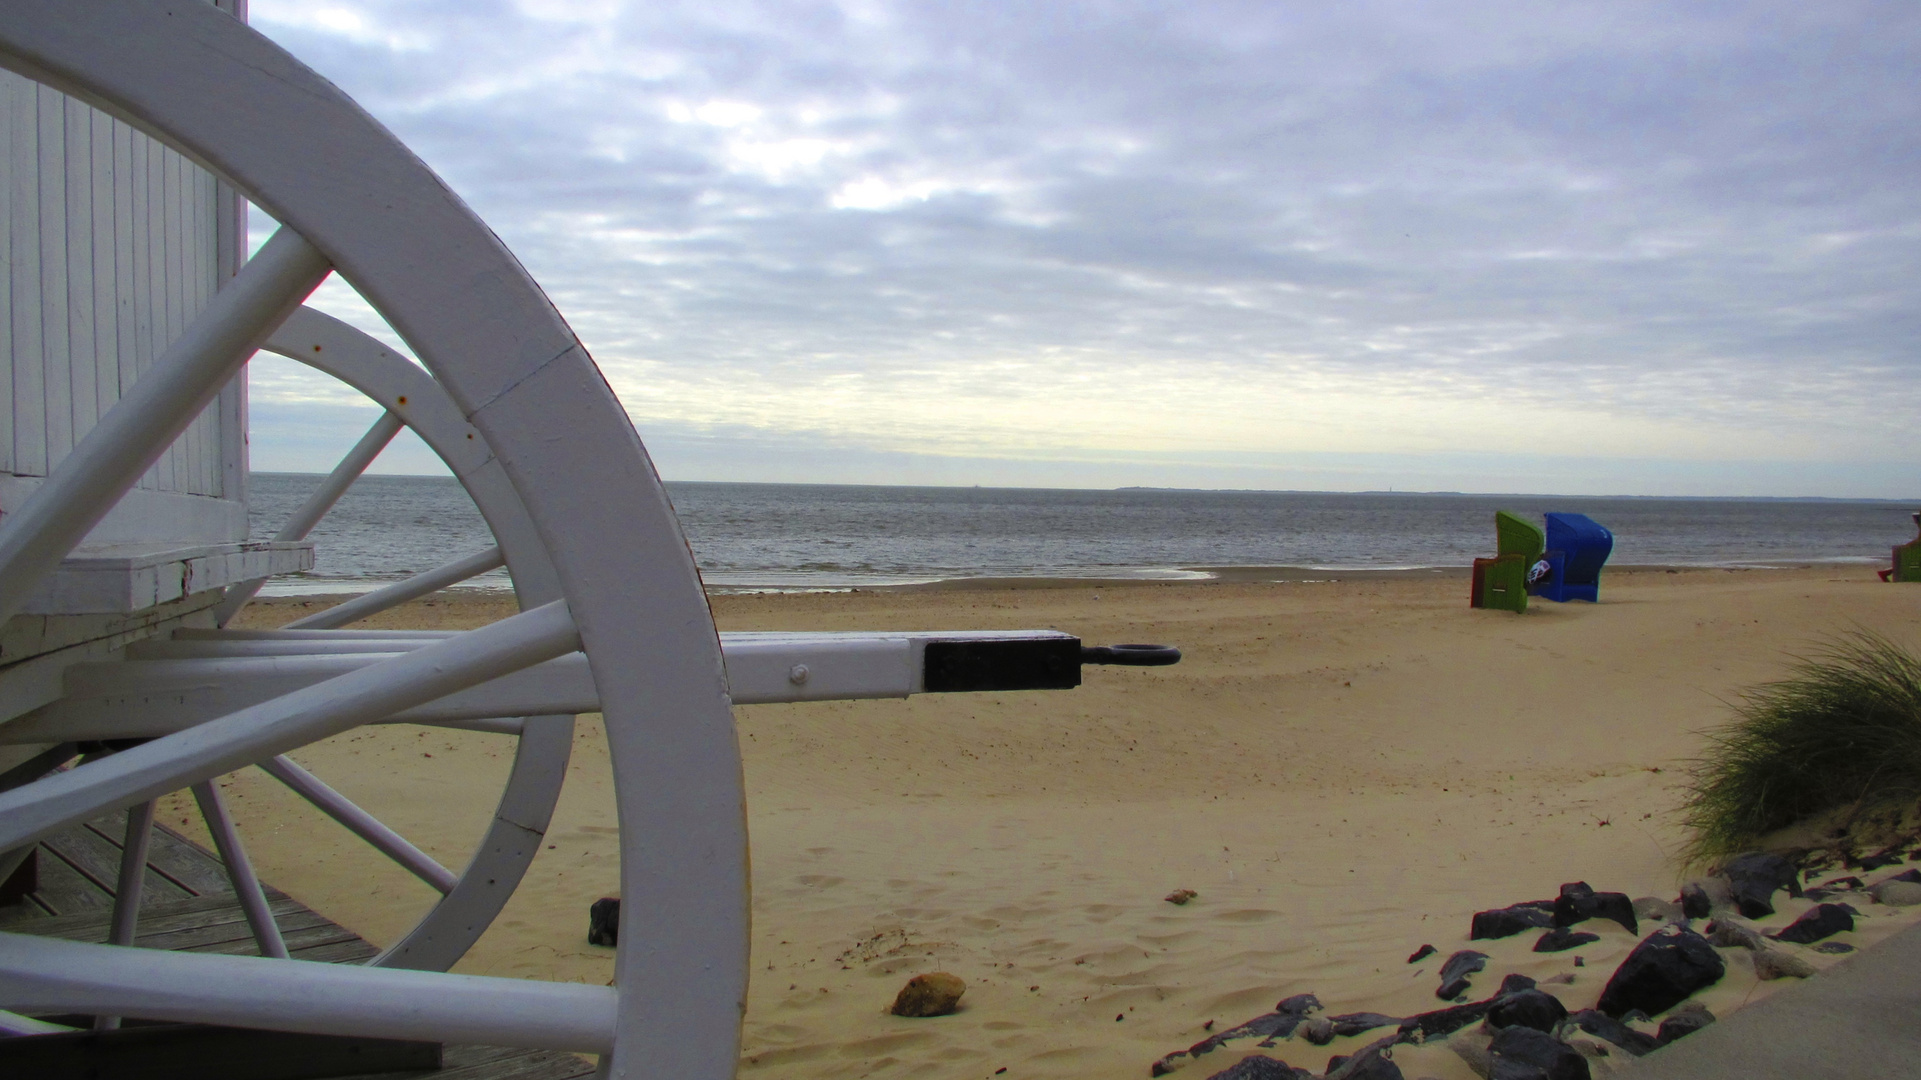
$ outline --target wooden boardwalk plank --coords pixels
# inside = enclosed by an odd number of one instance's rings
[[[156,823],[149,847],[149,866],[155,871],[175,882],[188,891],[198,895],[232,895],[233,888],[224,866],[217,857],[164,825]],[[283,895],[269,888],[268,897]]]
[[[447,1046],[443,1054],[443,1068],[437,1071],[400,1072],[342,1077],[337,1080],[571,1080],[592,1075],[595,1067],[591,1062],[576,1056],[559,1052],[476,1046]]]
[[[55,915],[62,916],[72,913],[83,913],[85,918],[98,918],[111,907],[111,896],[66,863],[48,852],[43,845],[38,856],[38,891],[30,897],[29,902],[0,909],[0,924],[11,924]]]
[[[117,842],[108,840],[100,829],[84,827],[66,832],[55,842],[42,844],[43,853],[50,851],[92,881],[111,898],[118,876],[121,852]],[[190,897],[194,895],[178,884],[155,872],[149,867],[145,875],[141,899],[142,909]]]
[[[172,831],[157,826],[150,848],[148,890],[158,879],[167,899],[144,899],[136,940],[143,947],[234,955],[256,955],[257,947],[218,859]],[[27,902],[0,909],[0,930],[95,942],[105,941],[111,920],[112,886],[116,881],[123,817],[118,815],[49,839],[42,845],[40,888]],[[596,1068],[590,1060],[562,1052],[457,1045],[446,1047],[441,1070],[364,1074],[343,1080],[576,1080],[591,1076]],[[269,907],[295,960],[334,963],[363,963],[379,953],[379,949],[279,891],[268,888]],[[83,875],[75,863],[93,871]]]
[[[139,929],[142,934],[176,929],[228,919],[228,913],[237,913],[239,909],[231,896],[204,896],[175,901],[142,916]],[[81,912],[41,918],[30,931],[36,934],[81,940],[96,927],[104,925],[101,911],[91,908]],[[282,897],[269,902],[269,908],[277,916],[307,909],[296,901]],[[241,915],[232,914],[231,918],[240,919]],[[110,903],[110,896],[102,902]]]

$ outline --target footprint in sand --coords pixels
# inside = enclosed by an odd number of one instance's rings
[[[1233,911],[1219,913],[1212,916],[1214,920],[1234,923],[1256,923],[1268,921],[1281,916],[1278,911],[1266,909],[1242,909]]]

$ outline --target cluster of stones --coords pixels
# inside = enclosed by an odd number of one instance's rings
[[[1788,857],[1753,852],[1731,860],[1712,876],[1688,883],[1675,901],[1594,890],[1583,881],[1563,885],[1558,897],[1479,912],[1471,919],[1470,940],[1500,939],[1539,929],[1534,952],[1561,952],[1600,940],[1598,935],[1574,928],[1590,920],[1610,920],[1638,936],[1643,921],[1661,924],[1641,940],[1611,975],[1595,1008],[1572,1013],[1529,977],[1509,973],[1491,996],[1467,1001],[1473,975],[1485,970],[1488,954],[1472,950],[1456,951],[1442,963],[1436,996],[1448,1006],[1406,1018],[1366,1012],[1326,1016],[1314,994],[1297,994],[1279,1002],[1275,1010],[1155,1061],[1150,1076],[1162,1077],[1232,1041],[1253,1038],[1265,1049],[1296,1038],[1319,1047],[1338,1037],[1392,1029],[1351,1055],[1333,1057],[1319,1074],[1266,1055],[1251,1055],[1206,1080],[1406,1080],[1392,1058],[1393,1046],[1442,1039],[1481,1076],[1497,1080],[1591,1080],[1589,1059],[1621,1054],[1637,1058],[1714,1022],[1713,1015],[1691,996],[1721,980],[1727,965],[1716,947],[1750,949],[1760,979],[1812,975],[1813,965],[1775,942],[1807,946],[1822,952],[1851,952],[1852,946],[1827,939],[1853,928],[1859,912],[1847,899],[1899,905],[1921,904],[1921,871],[1909,869],[1866,887],[1857,876],[1837,878],[1803,890],[1800,869]],[[1774,914],[1774,895],[1783,889],[1818,902],[1786,928],[1767,935],[1747,921]],[[1436,954],[1433,945],[1424,945],[1407,959],[1411,964]],[[1665,1013],[1654,1033],[1633,1028]]]

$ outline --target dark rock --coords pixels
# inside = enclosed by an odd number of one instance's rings
[[[1707,918],[1712,912],[1712,901],[1704,887],[1697,882],[1690,882],[1683,886],[1679,900],[1684,915],[1689,919]]]
[[[1801,944],[1811,944],[1843,931],[1850,931],[1854,929],[1853,917],[1844,905],[1822,903],[1809,910],[1787,927],[1769,936],[1778,940]]]
[[[1656,1040],[1658,1046],[1664,1046],[1682,1037],[1693,1033],[1715,1022],[1716,1018],[1706,1007],[1697,1002],[1689,1002],[1677,1008],[1662,1021]]]
[[[1510,1027],[1518,1024],[1544,1032],[1552,1032],[1557,1025],[1568,1016],[1567,1010],[1556,997],[1538,989],[1528,989],[1499,998],[1490,1009],[1485,1022],[1496,1028]]]
[[[1584,882],[1563,884],[1552,913],[1553,924],[1558,927],[1566,927],[1595,918],[1609,919],[1618,923],[1633,934],[1638,934],[1638,923],[1632,900],[1624,893],[1598,893]]]
[[[1278,1003],[1274,1012],[1257,1017],[1231,1029],[1214,1034],[1190,1047],[1185,1054],[1195,1057],[1211,1052],[1227,1041],[1244,1038],[1257,1037],[1264,1040],[1289,1038],[1312,1012],[1319,1011],[1322,1007],[1315,995],[1310,993],[1291,996]],[[1177,1055],[1171,1055],[1161,1060],[1167,1061]]]
[[[1857,876],[1850,875],[1822,882],[1820,888],[1837,891],[1846,890],[1859,890],[1863,888],[1862,879]],[[1921,877],[1905,879],[1921,881]]]
[[[1460,950],[1451,955],[1443,965],[1440,975],[1440,985],[1435,995],[1442,1000],[1455,1000],[1470,987],[1469,976],[1484,969],[1488,954],[1470,950]]]
[[[1416,1033],[1422,1042],[1441,1036],[1448,1035],[1483,1019],[1498,997],[1459,1005],[1416,1015],[1401,1022],[1399,1037],[1403,1041],[1416,1041]]]
[[[1392,1025],[1398,1027],[1404,1019],[1371,1012],[1360,1012],[1329,1017],[1333,1034],[1338,1037],[1345,1037],[1359,1034],[1382,1027]]]
[[[1898,845],[1861,858],[1857,865],[1861,870],[1870,871],[1902,862],[1905,853],[1903,849],[1904,845]]]
[[[1304,1017],[1312,1012],[1321,1011],[1323,1006],[1312,992],[1290,996],[1277,1003],[1275,1011],[1279,1013]]]
[[[1437,952],[1436,948],[1431,944],[1423,944],[1412,954],[1408,958],[1407,963],[1411,964],[1419,961]]]
[[[1440,1036],[1449,1035],[1483,1019],[1494,1005],[1504,998],[1534,988],[1536,982],[1527,976],[1512,973],[1504,978],[1501,988],[1488,998],[1480,1001],[1465,1003],[1417,1015],[1401,1021],[1396,1039],[1402,1042],[1424,1042]]]
[[[923,1018],[949,1015],[955,1012],[966,988],[964,981],[950,972],[932,972],[914,976],[899,991],[890,1011],[896,1017]]]
[[[1737,857],[1722,868],[1721,873],[1728,881],[1737,907],[1742,915],[1751,919],[1764,917],[1774,912],[1772,897],[1775,892],[1785,887],[1793,897],[1800,895],[1797,870],[1794,864],[1784,857],[1768,853],[1756,852]]]
[[[1855,951],[1855,946],[1841,942],[1825,941],[1813,946],[1814,950],[1821,953],[1835,955],[1849,953]]]
[[[1350,1056],[1337,1056],[1330,1059],[1325,1074],[1325,1080],[1405,1080],[1403,1073],[1393,1061],[1391,1047],[1398,1041],[1395,1035],[1371,1043]]]
[[[1591,1080],[1591,1074],[1585,1058],[1574,1048],[1546,1033],[1528,1027],[1516,1026],[1504,1029],[1495,1035],[1489,1047],[1493,1065],[1491,1080]]]
[[[1246,1058],[1225,1070],[1213,1074],[1207,1080],[1313,1080],[1313,1074],[1305,1070],[1291,1067],[1282,1061],[1261,1054]]]
[[[1718,981],[1725,973],[1725,962],[1704,937],[1678,924],[1668,924],[1641,941],[1611,976],[1601,995],[1597,1008],[1615,1018],[1634,1008],[1652,1014],[1662,1012]]]
[[[1536,952],[1561,952],[1601,940],[1598,935],[1583,931],[1577,931],[1567,927],[1556,927],[1545,933],[1532,948]]]
[[[1921,870],[1909,869],[1902,872],[1883,879],[1877,885],[1890,881],[1901,881],[1921,884]],[[1858,878],[1849,878],[1853,881],[1856,888],[1860,888],[1860,882]]]
[[[1504,977],[1500,986],[1492,997],[1494,999],[1536,988],[1538,984],[1533,978],[1516,973],[1512,973]]]
[[[621,899],[614,897],[605,897],[595,901],[590,907],[588,939],[590,945],[613,947],[617,945],[617,938]]]
[[[1472,917],[1470,940],[1484,940],[1505,938],[1534,928],[1547,928],[1553,925],[1554,901],[1535,901],[1479,912]]]
[[[1595,1009],[1585,1009],[1573,1014],[1569,1018],[1570,1023],[1587,1033],[1595,1036],[1621,1049],[1632,1056],[1641,1056],[1657,1048],[1658,1043],[1656,1038],[1629,1028],[1626,1024]]]

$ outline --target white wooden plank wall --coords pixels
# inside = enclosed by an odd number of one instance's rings
[[[231,223],[232,192],[179,155],[96,110],[9,72],[0,72],[0,269],[0,345],[0,389],[10,390],[10,409],[0,409],[0,472],[44,477],[209,301],[244,242]],[[228,429],[244,422],[244,389],[236,384],[203,412],[139,483],[143,489],[243,499],[244,431]]]

